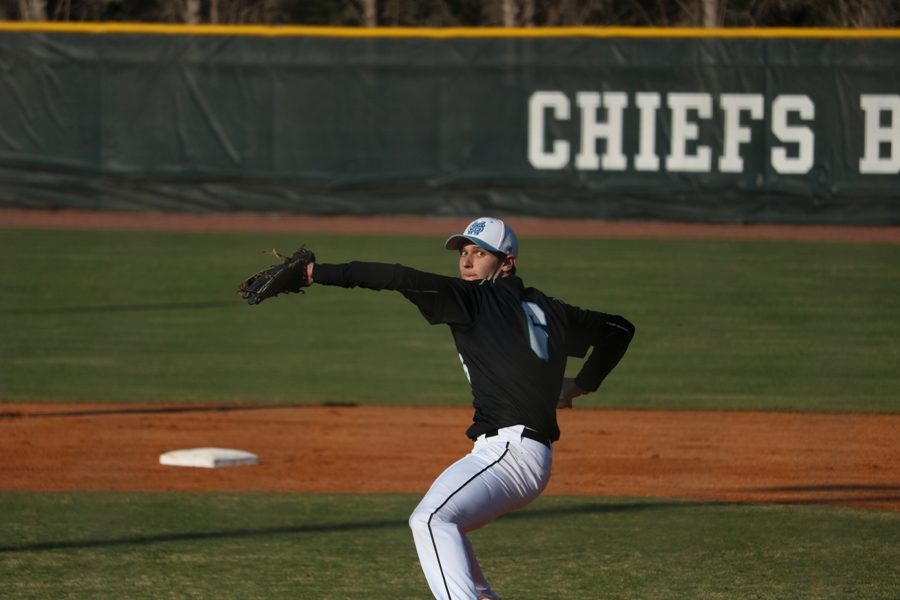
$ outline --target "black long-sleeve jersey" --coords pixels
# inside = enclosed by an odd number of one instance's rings
[[[589,349],[594,348],[574,381],[584,391],[595,391],[623,356],[634,334],[634,326],[623,317],[579,308],[547,296],[535,288],[526,288],[519,277],[513,276],[495,280],[471,281],[424,272],[400,265],[360,262],[343,264],[315,264],[313,278],[318,284],[398,291],[415,304],[429,323],[449,325],[472,390],[474,413],[473,423],[465,433],[472,439],[488,431],[519,424],[530,428],[546,439],[554,441],[559,438],[556,408],[568,356],[584,358]]]

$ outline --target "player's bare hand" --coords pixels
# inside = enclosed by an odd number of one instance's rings
[[[558,409],[569,409],[573,407],[573,398],[586,394],[587,393],[575,383],[574,378],[565,377],[563,380],[557,406]]]

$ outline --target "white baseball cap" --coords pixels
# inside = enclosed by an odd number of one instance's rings
[[[482,217],[471,222],[466,228],[463,233],[451,235],[445,243],[445,248],[449,250],[457,250],[468,243],[473,243],[491,252],[500,253],[514,257],[518,255],[518,240],[513,230],[500,219],[489,217]]]

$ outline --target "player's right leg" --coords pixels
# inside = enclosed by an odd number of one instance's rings
[[[411,515],[409,520],[420,564],[432,593],[436,599],[454,600],[458,598],[477,599],[477,592],[463,533],[453,519],[454,511],[444,509],[446,505],[466,487],[484,488],[480,483],[473,483],[481,472],[490,467],[492,460],[485,461],[486,457],[469,454],[449,467],[437,478]]]
[[[491,588],[489,583],[484,575],[475,555],[472,545],[467,535],[463,535],[463,539],[469,565],[476,591],[478,600],[499,600],[499,596],[496,595]]]
[[[476,442],[472,453],[453,464],[440,475],[410,517],[410,525],[423,571],[435,598],[452,600],[476,598],[489,590],[479,590],[476,581],[484,587],[486,583],[465,536],[466,532],[480,528],[502,514],[523,506],[538,496],[549,479],[550,449],[530,452],[524,451],[517,443],[498,437]]]

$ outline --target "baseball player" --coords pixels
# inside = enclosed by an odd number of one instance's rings
[[[482,571],[466,534],[534,500],[546,486],[550,476],[553,443],[560,437],[555,410],[570,407],[574,397],[596,390],[623,356],[634,334],[634,326],[623,317],[581,309],[526,286],[516,274],[518,242],[512,228],[497,218],[478,218],[461,233],[448,237],[444,248],[458,252],[460,278],[441,276],[398,265],[357,262],[338,264],[308,263],[304,283],[398,291],[416,305],[429,324],[448,324],[473,394],[474,417],[466,433],[473,442],[472,450],[438,476],[409,519],[421,567],[435,599],[497,599]],[[591,351],[576,378],[563,380],[568,356],[584,357]],[[260,301],[249,293],[251,303]]]

